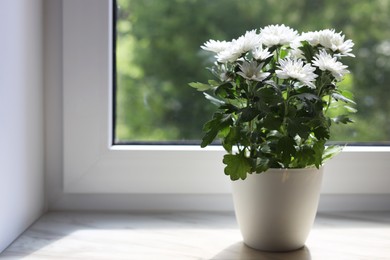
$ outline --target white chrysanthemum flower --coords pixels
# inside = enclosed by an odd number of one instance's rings
[[[231,42],[222,41],[212,40],[212,39],[208,41],[204,43],[204,45],[200,47],[207,51],[209,51],[217,53],[221,52],[225,50],[229,47],[230,43]]]
[[[337,36],[336,39],[334,39],[333,49],[339,52],[341,55],[346,56],[355,57],[355,55],[350,52],[352,52],[352,48],[354,45],[353,41],[349,39],[345,41],[344,40],[344,34],[341,39],[337,39],[339,38]]]
[[[265,27],[261,29],[260,34],[261,40],[264,45],[268,47],[274,46],[277,45],[282,45],[289,44],[298,36],[298,32],[289,27],[283,24],[281,25],[270,25]]]
[[[252,55],[254,59],[262,61],[266,60],[268,58],[274,54],[270,53],[268,48],[263,49],[262,45],[259,46],[252,50]]]
[[[218,61],[218,62],[223,63],[230,62],[234,62],[238,60],[241,57],[242,53],[235,48],[233,44],[225,50],[218,53],[217,53],[216,57]]]
[[[305,32],[301,34],[298,40],[300,41],[298,42],[307,41],[310,45],[315,46],[316,46],[320,44],[320,37],[321,33],[317,31],[313,32]]]
[[[355,57],[352,53],[352,48],[355,44],[350,40],[344,40],[345,36],[340,33],[336,33],[334,29],[330,30],[331,29],[327,29],[319,31],[311,32],[302,34],[302,39],[307,41],[313,46],[321,45],[322,46],[340,54],[341,55]]]
[[[299,49],[297,48],[292,48],[289,52],[287,56],[288,58],[295,59],[305,59],[304,53]]]
[[[336,57],[333,57],[325,51],[319,51],[321,52],[314,57],[313,65],[318,67],[320,70],[325,71],[330,71],[337,81],[338,81],[342,80],[343,76],[348,73],[350,72],[346,69],[349,67],[345,65],[338,61]]]
[[[236,50],[242,54],[247,52],[261,45],[261,41],[259,33],[258,35],[255,29],[254,30],[248,31],[237,39],[232,41],[232,44]]]
[[[237,39],[233,39],[231,42],[227,42],[223,49],[221,47],[221,51],[217,52],[216,59],[217,57],[218,62],[224,63],[237,61],[242,55],[260,45],[261,45],[259,34],[256,33],[256,30],[251,30],[253,31],[248,31]]]
[[[262,71],[263,63],[258,64],[256,61],[247,62],[245,60],[243,63],[239,65],[240,71],[236,73],[240,75],[246,79],[251,80],[258,81],[262,81],[267,78],[270,74],[270,73]]]
[[[302,46],[302,41],[304,41],[303,37],[301,36],[297,36],[290,44],[290,48],[291,48],[288,53],[287,57],[293,59],[305,59],[304,54],[299,48]]]
[[[279,61],[280,66],[277,66],[281,69],[275,71],[278,78],[283,79],[288,79],[290,78],[299,80],[299,81],[308,86],[312,88],[315,88],[314,81],[318,75],[314,74],[315,68],[310,65],[312,64],[304,64],[303,60],[297,59],[293,59],[287,58]]]

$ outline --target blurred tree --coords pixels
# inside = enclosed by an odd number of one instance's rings
[[[116,57],[117,61],[117,71],[116,138],[117,142],[184,140],[199,140],[203,123],[209,119],[213,107],[200,95],[186,84],[193,81],[207,81],[211,75],[204,67],[209,65],[209,54],[200,50],[200,46],[209,39],[230,40],[239,36],[247,30],[263,27],[269,24],[283,23],[301,31],[333,28],[337,31],[342,31],[355,42],[354,54],[358,57],[347,62],[353,75],[345,81],[344,87],[356,94],[358,112],[355,117],[357,123],[343,128],[334,127],[334,140],[347,141],[390,141],[390,104],[389,100],[390,70],[390,0],[357,0],[353,1],[343,0],[291,0],[287,2],[268,0],[171,0],[167,1],[151,0],[118,0],[117,35]]]

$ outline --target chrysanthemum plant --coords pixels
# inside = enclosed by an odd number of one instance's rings
[[[215,53],[215,64],[209,69],[215,77],[206,84],[197,82],[190,83],[191,86],[204,93],[206,98],[218,106],[212,118],[204,126],[205,133],[200,146],[205,147],[219,137],[227,153],[222,160],[225,165],[224,173],[234,180],[247,178],[247,174],[263,172],[270,168],[294,168],[321,167],[326,160],[332,157],[342,149],[338,146],[327,146],[326,142],[330,137],[330,124],[350,123],[349,112],[354,112],[353,101],[350,93],[340,89],[338,85],[349,71],[346,66],[339,61],[346,56],[355,57],[351,53],[354,43],[350,40],[344,40],[345,36],[330,29],[299,34],[293,29],[284,25],[271,25],[258,30],[248,31],[242,36],[229,42],[212,40],[207,41],[201,48]]]

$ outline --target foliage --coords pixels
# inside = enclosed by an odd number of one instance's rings
[[[206,97],[217,106],[213,118],[204,125],[205,134],[200,145],[204,147],[210,144],[218,137],[222,139],[222,145],[228,153],[224,156],[225,172],[232,180],[245,179],[248,173],[261,173],[270,168],[294,168],[319,167],[341,149],[337,146],[324,146],[330,137],[330,128],[332,124],[346,124],[352,122],[347,112],[355,112],[350,94],[339,88],[339,84],[348,72],[347,67],[338,60],[346,56],[354,57],[351,53],[353,44],[351,40],[344,40],[344,35],[328,30],[304,33],[298,35],[296,31],[283,25],[263,27],[258,34],[256,30],[248,31],[242,36],[229,42],[211,40],[205,43],[201,48],[215,53],[216,63],[209,69],[216,78],[205,83],[191,83],[190,86],[206,93]]]
[[[229,0],[174,0],[170,1],[148,0],[117,0],[118,5],[116,53],[117,66],[116,115],[116,124],[115,135],[118,142],[184,140],[197,140],[201,138],[199,130],[204,122],[208,121],[214,108],[202,95],[186,87],[187,83],[194,79],[206,83],[209,76],[208,71],[201,69],[209,59],[207,53],[199,50],[199,45],[210,38],[221,39],[229,39],[237,37],[242,31],[271,24],[288,24],[302,31],[315,30],[326,27],[342,31],[354,40],[356,52],[356,62],[345,61],[351,72],[339,87],[354,93],[358,112],[351,116],[356,123],[348,127],[338,124],[331,124],[331,140],[341,142],[369,142],[390,140],[390,90],[390,61],[389,57],[390,35],[390,1],[374,0],[326,0],[291,0],[287,2],[260,0],[247,0],[243,1]],[[346,109],[340,106],[339,110]]]

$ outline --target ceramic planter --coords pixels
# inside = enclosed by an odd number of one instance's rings
[[[305,169],[272,169],[260,174],[250,174],[245,181],[240,180],[232,182],[234,206],[238,223],[243,237],[244,243],[250,247],[260,250],[269,251],[288,251],[297,249],[303,247],[314,221],[317,210],[323,173],[323,168],[318,169],[314,168],[307,168]]]

